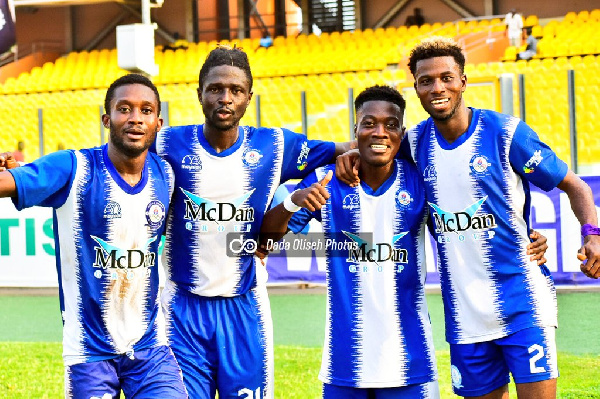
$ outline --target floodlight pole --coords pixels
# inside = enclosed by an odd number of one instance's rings
[[[150,4],[150,0],[141,0],[141,15],[142,23],[145,24],[151,24],[151,19],[150,8],[151,10]]]

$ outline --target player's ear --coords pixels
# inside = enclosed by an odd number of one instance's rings
[[[198,99],[200,104],[202,104],[202,91],[201,87],[198,87],[197,89],[197,93]]]
[[[109,128],[110,124],[110,116],[107,114],[103,114],[102,117],[102,122],[105,128]]]

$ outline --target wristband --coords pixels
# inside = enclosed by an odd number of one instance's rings
[[[584,237],[588,235],[600,235],[600,228],[591,224],[586,224],[581,227],[581,233],[582,237]]]
[[[297,190],[296,190],[291,193],[284,199],[283,204],[284,208],[289,212],[294,213],[298,211],[302,208],[294,203],[293,202],[291,198],[292,196]]]

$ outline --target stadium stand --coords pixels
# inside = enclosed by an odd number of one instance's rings
[[[372,84],[391,84],[401,87],[408,101],[405,123],[409,126],[426,117],[413,91],[411,78],[404,64],[409,51],[421,38],[431,35],[456,37],[504,31],[502,20],[476,20],[371,29],[274,38],[273,47],[259,47],[258,39],[186,43],[186,48],[168,49],[156,48],[154,57],[160,72],[154,79],[163,100],[169,103],[169,122],[173,125],[198,123],[204,120],[196,95],[198,69],[208,52],[218,44],[241,47],[248,53],[255,78],[254,94],[261,97],[261,125],[286,127],[296,131],[301,131],[301,92],[306,92],[308,121],[307,133],[311,137],[345,142],[349,137],[348,87],[354,88],[354,95]],[[570,158],[567,89],[567,70],[574,69],[576,74],[576,106],[580,163],[594,163],[593,154],[600,152],[600,141],[592,134],[599,129],[597,118],[600,95],[600,68],[597,57],[600,52],[600,8],[591,11],[569,12],[561,19],[541,21],[534,15],[525,17],[525,26],[533,26],[534,35],[539,36],[538,55],[530,61],[516,60],[517,48],[508,46],[497,61],[465,65],[470,84],[465,95],[471,105],[499,110],[498,76],[505,73],[524,74],[526,120],[565,160]],[[0,87],[0,110],[10,134],[0,136],[0,148],[12,148],[15,137],[26,141],[29,157],[38,157],[38,108],[43,108],[44,152],[53,151],[60,142],[68,148],[88,147],[100,144],[102,129],[99,118],[102,94],[109,83],[127,72],[118,68],[116,48],[71,53],[7,80]],[[254,125],[257,121],[256,101],[253,101],[241,123]],[[518,85],[514,84],[514,109],[519,110]]]

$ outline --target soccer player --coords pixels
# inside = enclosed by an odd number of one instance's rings
[[[540,140],[535,132],[519,119],[491,111],[466,107],[462,95],[468,85],[464,70],[465,59],[460,47],[450,39],[430,38],[414,48],[409,58],[409,67],[415,78],[414,87],[423,107],[432,116],[409,130],[403,146],[407,146],[425,182],[425,190],[434,224],[434,234],[437,241],[443,300],[445,305],[446,337],[450,345],[453,388],[458,395],[472,397],[499,398],[508,396],[507,386],[511,372],[520,398],[552,398],[556,396],[557,365],[555,339],[557,316],[555,289],[548,269],[527,258],[528,230],[530,203],[529,183],[546,190],[557,187],[566,193],[576,216],[582,225],[583,245],[579,252],[588,259],[582,270],[592,276],[598,273],[600,250],[595,206],[590,188],[578,177]]]
[[[165,324],[158,297],[159,286],[157,264],[158,249],[174,184],[174,175],[167,163],[148,150],[161,126],[159,93],[154,85],[144,76],[132,74],[117,79],[107,90],[102,121],[111,130],[108,144],[96,148],[55,152],[24,166],[0,172],[0,197],[12,197],[17,210],[36,205],[54,208],[54,233],[61,309],[63,321],[63,355],[65,367],[65,396],[75,398],[118,397],[121,391],[129,398],[187,398],[180,370],[167,343]],[[0,166],[15,167],[10,157],[2,156]]]
[[[162,298],[167,317],[167,332],[170,344],[180,365],[189,394],[195,398],[214,398],[216,390],[221,398],[235,397],[250,398],[273,397],[273,359],[272,324],[266,288],[266,269],[257,266],[253,253],[263,217],[278,186],[288,179],[304,177],[310,171],[333,160],[334,156],[349,149],[349,145],[307,140],[305,136],[280,128],[256,128],[238,125],[252,97],[252,75],[247,56],[241,49],[220,47],[210,52],[200,70],[198,96],[205,118],[205,124],[166,128],[159,133],[156,144],[157,153],[172,165],[174,171],[176,187],[171,202],[172,210],[167,223],[164,259],[167,280]]]
[[[284,235],[288,227],[294,232],[299,232],[314,218],[323,224],[325,242],[342,243],[341,237],[346,236],[356,249],[337,245],[327,247],[327,315],[325,341],[319,378],[324,382],[323,398],[439,398],[432,333],[424,291],[426,271],[424,234],[428,215],[422,179],[412,162],[404,159],[394,159],[405,131],[403,124],[405,100],[396,89],[374,85],[357,96],[355,103],[357,123],[355,129],[361,160],[359,172],[361,183],[353,188],[334,177],[329,184],[335,165],[329,165],[318,169],[303,180],[285,200],[266,214],[262,224],[261,246],[270,239],[276,241]]]

